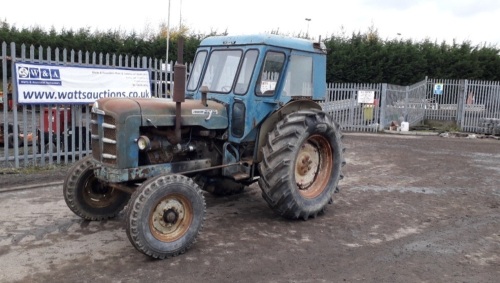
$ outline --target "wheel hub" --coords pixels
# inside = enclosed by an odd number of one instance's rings
[[[308,188],[315,180],[317,175],[320,162],[320,157],[317,148],[310,143],[305,143],[301,148],[297,158],[296,165],[295,169],[296,183],[300,190],[304,190]]]
[[[175,199],[166,199],[158,204],[154,212],[152,225],[158,232],[162,234],[166,234],[174,232],[179,226],[181,224],[185,214],[183,206],[181,202]]]
[[[97,182],[96,181],[97,185],[96,183],[93,187],[92,185],[91,191],[93,195],[105,195],[109,192],[109,188],[104,186],[101,184]]]
[[[94,177],[92,177],[83,184],[84,188],[84,192],[83,196],[88,204],[94,207],[106,207],[113,203],[118,195],[115,190],[101,183]]]
[[[163,217],[163,219],[166,223],[171,224],[175,223],[177,220],[179,216],[177,212],[174,210],[171,209],[164,212]]]

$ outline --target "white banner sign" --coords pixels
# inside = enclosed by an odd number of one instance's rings
[[[375,91],[358,90],[358,103],[367,103],[372,104],[374,103]]]
[[[111,97],[147,98],[151,97],[150,76],[148,70],[125,69],[97,67],[83,67],[50,65],[26,63],[16,63],[15,68],[16,72],[15,79],[17,90],[19,103],[40,104],[49,103],[68,104],[81,103],[90,104],[100,98]]]

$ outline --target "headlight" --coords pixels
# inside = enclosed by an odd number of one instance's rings
[[[146,136],[141,136],[135,141],[137,141],[138,149],[142,151],[150,148],[150,139]]]

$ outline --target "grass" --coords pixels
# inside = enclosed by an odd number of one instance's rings
[[[455,121],[448,121],[434,120],[430,120],[426,119],[421,127],[422,129],[426,129],[430,131],[439,132],[459,132],[461,131],[459,126],[457,125]]]

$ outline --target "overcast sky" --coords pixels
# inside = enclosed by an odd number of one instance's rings
[[[284,34],[308,33],[316,39],[344,33],[349,36],[352,32],[366,32],[370,26],[375,27],[383,39],[399,38],[420,41],[424,39],[440,42],[444,41],[451,43],[454,39],[458,42],[469,41],[474,45],[483,44],[494,45],[500,48],[500,0],[316,0],[299,1],[295,0],[258,0],[248,1],[226,0],[170,0],[170,25],[177,28],[181,20],[192,32],[205,34],[214,31],[222,32],[227,31],[232,34],[266,33],[276,30]],[[89,27],[92,31],[96,30],[103,31],[111,30],[134,31],[141,33],[147,30],[158,31],[161,23],[167,23],[169,0],[119,1],[106,0],[66,1],[56,0],[50,1],[27,0],[23,1],[4,1],[0,11],[0,18],[19,28],[38,26],[49,31],[52,26],[58,31],[63,28],[76,30]]]

